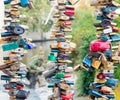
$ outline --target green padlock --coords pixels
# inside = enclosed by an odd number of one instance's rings
[[[59,72],[55,75],[57,76],[55,77],[59,79],[64,78],[65,74],[64,72]]]
[[[7,51],[12,50],[19,48],[19,42],[17,41],[15,42],[13,42],[7,43],[3,45],[2,46],[3,51]]]
[[[55,53],[50,53],[49,57],[48,55],[48,60],[52,61],[56,61],[57,57],[53,54]]]

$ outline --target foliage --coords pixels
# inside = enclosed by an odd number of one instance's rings
[[[26,16],[27,18],[26,19],[22,19],[21,22],[22,24],[26,24],[29,25],[31,33],[32,32],[37,32],[35,31],[40,32],[45,32],[49,31],[50,27],[51,29],[52,21],[50,20],[47,25],[44,24],[48,15],[50,8],[49,2],[46,0],[34,0],[34,9],[28,10],[28,8],[23,9],[19,9],[21,10],[21,14],[27,15]]]
[[[91,10],[90,12],[88,8],[76,11],[75,20],[73,23],[72,28],[73,26],[73,31],[72,33],[73,37],[73,41],[77,44],[77,48],[76,49],[72,54],[71,57],[72,55],[72,60],[73,60],[75,65],[81,63],[86,54],[89,49],[90,41],[94,40],[95,38],[95,29],[93,25],[94,21],[95,18],[92,17]],[[81,70],[83,71],[79,71],[77,75],[78,77],[78,79],[76,83],[77,94],[80,96],[84,96],[87,95],[89,84],[94,81],[94,76],[95,72],[88,72]]]

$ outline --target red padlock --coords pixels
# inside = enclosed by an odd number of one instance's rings
[[[64,14],[69,15],[74,15],[75,13],[75,11],[70,9],[66,9]]]
[[[106,74],[100,73],[97,75],[97,79],[105,79],[106,76],[104,75]]]
[[[72,22],[71,24],[71,21],[65,21],[64,25],[65,23],[65,26],[71,26]]]
[[[116,27],[113,26],[112,28],[113,32],[120,32],[120,28]]]

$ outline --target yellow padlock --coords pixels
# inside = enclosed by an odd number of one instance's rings
[[[101,64],[101,61],[96,59],[92,59],[92,67],[96,69],[100,69],[99,68]]]

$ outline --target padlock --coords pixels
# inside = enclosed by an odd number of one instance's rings
[[[29,0],[20,0],[20,1],[19,5],[23,7],[28,7],[30,3]]]
[[[102,12],[107,13],[109,13],[114,11],[118,8],[114,6],[107,6],[107,7],[102,9]]]
[[[59,54],[58,56],[59,58],[68,59],[71,57],[66,54]]]
[[[66,4],[66,0],[59,0],[58,3],[58,5],[65,5]]]
[[[91,6],[101,6],[110,4],[112,1],[113,0],[92,0],[91,2]]]
[[[113,26],[112,28],[113,32],[120,32],[120,28],[116,27]]]
[[[113,31],[112,27],[107,27],[109,28],[105,28],[103,31],[104,34],[112,33]]]
[[[110,38],[108,36],[104,35],[99,38],[103,41],[108,41]]]
[[[60,11],[64,11],[65,9],[65,5],[60,5],[56,6],[56,10],[57,9]]]
[[[10,23],[10,25],[5,27],[5,28],[7,31],[17,35],[20,35],[24,33],[25,31],[26,30],[22,27],[17,24],[19,23]]]
[[[110,49],[111,45],[110,41],[105,41],[107,42],[100,40],[95,40],[91,42],[90,45],[90,51],[94,52],[101,51],[105,51]]]
[[[73,16],[75,13],[76,12],[72,9],[66,9],[64,13],[65,14],[71,16]]]
[[[58,62],[61,63],[72,63],[72,61],[70,60],[59,60],[58,58]]]
[[[114,69],[110,69],[112,70],[103,70],[103,74],[104,73],[106,77],[110,78],[114,78]]]
[[[64,24],[66,26],[71,26],[72,22],[70,21],[65,21]]]
[[[111,25],[111,24],[110,20],[106,19],[104,19],[100,24],[102,25],[100,26],[106,27]]]
[[[7,64],[0,65],[0,70],[6,69],[7,68],[11,68],[9,67],[17,63],[14,61],[7,61],[9,62],[4,62]]]
[[[100,90],[101,87],[105,86],[105,84],[96,83],[92,83],[89,85],[89,89],[94,90]]]
[[[91,95],[95,96],[97,98],[103,97],[104,98],[108,99],[108,98],[98,91],[92,90],[90,90],[87,92]]]
[[[60,13],[55,13],[53,16],[53,18],[59,18],[60,17]]]
[[[97,98],[97,100],[108,100],[105,98]]]
[[[66,91],[71,89],[70,85],[62,83],[59,83],[60,90],[61,89],[62,89]]]
[[[5,75],[1,75],[1,80],[10,81],[11,79],[9,76]]]
[[[60,50],[56,49],[51,49],[51,52],[55,53],[62,52]]]
[[[107,50],[102,53],[106,56],[107,56],[111,57],[112,55],[112,50]]]
[[[22,78],[25,78],[26,76],[26,72],[21,70],[17,71],[16,74]]]
[[[104,27],[98,27],[97,26],[96,31],[101,31],[105,29]]]
[[[57,43],[58,48],[65,49],[69,49],[70,48],[70,44],[66,42],[58,42],[58,45]]]
[[[85,67],[90,68],[91,68],[92,62],[92,60],[87,56],[85,56],[82,62]]]
[[[48,55],[48,60],[55,61],[57,60],[57,57],[53,54],[55,53],[50,53],[49,57]]]
[[[50,45],[50,48],[53,49],[58,49],[57,45]]]
[[[4,0],[4,4],[8,4],[13,0]]]
[[[112,20],[118,18],[120,16],[118,15],[114,12],[110,12],[109,14],[106,14],[107,17]]]
[[[68,16],[64,14],[62,14],[59,18],[60,21],[65,21],[69,20],[70,21],[75,19],[76,18],[72,16]]]
[[[100,60],[102,55],[98,52],[88,52],[88,56],[91,58],[95,58]]]
[[[92,65],[91,66],[96,69],[100,69],[99,68],[101,64],[101,61],[97,59],[92,59]]]
[[[65,74],[66,73],[60,72],[58,72],[55,76],[55,78],[59,79],[64,78]]]
[[[56,41],[59,42],[65,42],[67,40],[64,38],[57,38]]]
[[[18,91],[13,89],[12,91],[11,89],[8,93],[10,97],[13,96],[15,96],[15,98]]]
[[[27,98],[30,93],[30,91],[20,90],[19,90],[16,95],[16,99],[18,100],[21,99],[25,100],[23,99],[27,99]]]
[[[36,48],[36,45],[33,43],[28,43],[27,45],[27,49],[31,49]]]
[[[19,48],[19,44],[20,45],[18,41],[15,42],[7,43],[3,45],[2,46],[3,51],[7,51],[12,50]]]
[[[106,83],[105,84],[110,87],[116,87],[118,85],[119,81],[118,79],[107,79]]]
[[[34,7],[32,0],[29,0],[29,7],[28,5],[29,9],[35,8]]]
[[[97,77],[96,75],[97,79],[101,79],[101,80],[106,78],[105,74],[103,73],[99,73],[98,75],[97,73]]]
[[[112,34],[114,35],[110,34],[110,38],[111,42],[116,42],[120,41],[120,35],[118,34]]]
[[[105,19],[108,19],[106,16],[100,15],[96,17],[96,20],[101,20],[101,21]]]
[[[65,28],[61,27],[60,29],[60,32],[71,32],[72,30],[73,29],[69,26],[70,27],[63,27]]]
[[[15,36],[17,35],[10,33],[12,32],[2,32],[1,35],[1,37],[6,37],[11,36]]]
[[[10,15],[11,13],[11,16],[19,16],[20,14],[20,12],[18,11],[11,11]]]
[[[76,8],[72,5],[66,5],[65,9],[66,7],[66,9],[70,9],[74,10]]]

